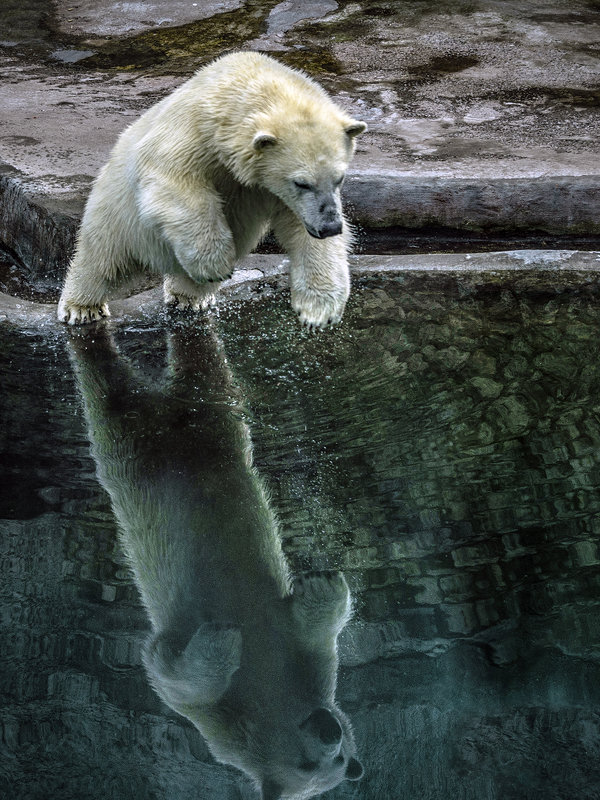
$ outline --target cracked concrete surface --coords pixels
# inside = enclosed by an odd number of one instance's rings
[[[369,124],[369,133],[362,138],[345,191],[350,214],[359,227],[362,250],[410,251],[465,244],[485,248],[507,241],[596,246],[599,238],[600,160],[598,152],[600,84],[600,4],[579,0],[566,6],[558,0],[528,4],[482,0],[470,2],[334,2],[330,0],[267,2],[140,2],[23,0],[0,9],[0,66],[2,70],[0,136],[0,240],[26,284],[46,287],[56,283],[64,270],[89,186],[123,127],[214,56],[238,48],[263,50],[314,75],[344,107]]]

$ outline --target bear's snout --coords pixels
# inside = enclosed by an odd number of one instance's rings
[[[305,226],[308,233],[314,238],[323,239],[341,234],[343,228],[341,218],[336,219],[323,222],[317,229],[307,224]]]
[[[325,238],[341,234],[342,230],[342,224],[341,219],[337,219],[337,220],[326,222],[320,227],[319,232],[319,238]]]
[[[328,196],[322,202],[319,208],[320,220],[319,230],[320,238],[325,238],[341,234],[342,230],[342,219],[334,197]]]
[[[311,734],[319,738],[322,743],[326,745],[336,745],[340,743],[343,733],[341,725],[334,715],[328,709],[322,708],[318,708],[302,723],[301,728],[308,731]]]
[[[317,191],[314,195],[307,197],[305,201],[306,205],[301,214],[306,229],[311,236],[318,239],[323,239],[341,234],[343,230],[343,222],[339,203],[331,193]]]

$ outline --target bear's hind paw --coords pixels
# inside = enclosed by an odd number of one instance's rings
[[[163,285],[163,295],[165,304],[169,307],[178,311],[190,311],[197,312],[208,309],[216,304],[216,291],[218,287],[204,283],[199,284],[184,276],[166,275]]]
[[[165,296],[164,300],[166,305],[171,308],[178,311],[193,311],[197,312],[202,310],[206,310],[216,304],[216,296],[213,294],[208,294],[201,297],[197,296],[192,296],[181,294],[170,293],[165,292]]]
[[[57,313],[59,321],[64,322],[70,325],[78,325],[92,323],[111,316],[107,304],[87,306],[75,303],[71,301],[60,301],[58,307]]]

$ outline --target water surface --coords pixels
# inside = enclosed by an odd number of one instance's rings
[[[360,279],[341,327],[314,335],[300,330],[285,297],[257,291],[251,299],[223,304],[213,316],[179,323],[162,316],[133,325],[109,324],[116,344],[143,381],[160,387],[173,327],[210,324],[221,344],[254,446],[254,461],[280,522],[282,548],[293,572],[343,569],[354,599],[355,615],[340,636],[337,699],[352,721],[365,777],[332,790],[326,797],[538,800],[600,797],[599,549],[600,513],[600,368],[597,357],[600,316],[597,285],[583,277],[517,274],[485,279],[464,275],[391,276]],[[111,502],[98,477],[63,329],[42,335],[5,326],[0,331],[0,393],[3,423],[0,507],[2,703],[0,789],[12,798],[70,798],[255,797],[252,787],[239,771],[216,763],[195,727],[162,703],[147,683],[140,655],[150,624],[119,544]],[[187,421],[203,409],[180,397]],[[207,403],[224,402],[207,389]]]

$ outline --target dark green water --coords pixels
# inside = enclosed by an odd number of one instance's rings
[[[211,324],[222,346],[218,370],[231,370],[226,385],[199,367],[198,384],[172,383],[188,440],[210,441],[215,463],[227,465],[227,451],[220,457],[214,423],[245,418],[249,425],[257,470],[270,490],[270,504],[279,517],[283,550],[293,571],[343,569],[355,602],[355,615],[340,636],[337,700],[351,720],[365,774],[361,782],[345,782],[325,796],[334,798],[464,800],[561,800],[600,797],[600,437],[599,290],[593,282],[567,275],[536,278],[520,274],[484,281],[466,276],[418,276],[359,280],[342,326],[312,336],[299,330],[285,297],[257,294],[252,300],[224,305],[209,320],[175,323],[163,317],[134,326],[109,324],[121,358],[128,358],[140,383],[134,391],[117,380],[106,421],[129,414],[141,436],[167,439],[174,417],[164,414],[165,363],[188,339],[190,325]],[[97,476],[65,331],[34,335],[4,325],[0,330],[0,402],[2,407],[0,497],[1,726],[0,793],[16,798],[254,798],[253,788],[237,770],[216,763],[193,726],[161,703],[148,685],[140,657],[149,624],[119,544],[110,500]],[[165,457],[176,463],[184,436],[173,426],[174,451]],[[84,344],[103,359],[100,336]]]

